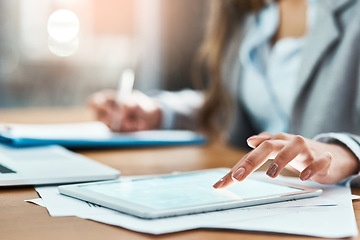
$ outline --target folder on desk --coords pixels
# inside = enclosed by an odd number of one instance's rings
[[[185,130],[157,130],[143,131],[128,133],[114,133],[104,124],[100,122],[86,122],[82,123],[45,124],[0,124],[0,142],[13,146],[21,147],[32,146],[47,145],[56,144],[71,148],[108,147],[126,147],[149,146],[189,145],[196,144],[204,144],[206,141],[205,137],[194,132]]]

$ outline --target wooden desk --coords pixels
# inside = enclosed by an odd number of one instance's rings
[[[19,240],[26,239],[47,240],[94,239],[98,240],[113,239],[167,239],[171,240],[180,239],[188,240],[197,239],[215,240],[220,239],[277,239],[319,239],[309,237],[273,234],[233,231],[211,230],[193,230],[184,232],[155,236],[133,232],[128,230],[74,217],[50,217],[45,208],[24,202],[25,199],[39,198],[33,187],[19,187],[15,188],[0,188],[0,240]],[[147,148],[133,149],[81,151],[81,153],[91,158],[122,171],[122,175],[152,174],[169,173],[175,171],[183,171],[222,167],[232,167],[237,160],[243,156],[244,152],[218,144],[214,144],[207,146],[190,146],[159,148]],[[6,110],[0,111],[0,122],[33,123],[49,123],[83,121],[91,119],[91,114],[85,110],[73,109],[33,109],[31,110]],[[360,201],[354,201],[354,206],[356,218],[360,218]],[[360,189],[353,189],[353,194],[360,194]],[[359,235],[358,237],[352,239],[360,239]]]

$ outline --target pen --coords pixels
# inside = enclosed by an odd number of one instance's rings
[[[133,88],[135,75],[133,70],[131,69],[125,69],[122,73],[118,83],[118,86],[116,98],[116,104],[121,105],[125,100],[127,98],[131,95]],[[120,119],[117,118],[119,117],[114,117],[112,122],[112,126],[111,126],[113,130],[118,131],[120,130],[121,124]],[[114,115],[117,116],[119,115]]]

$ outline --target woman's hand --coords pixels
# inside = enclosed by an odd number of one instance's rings
[[[91,96],[88,101],[88,105],[94,110],[96,120],[104,122],[111,130],[116,131],[128,132],[135,131],[155,129],[160,128],[162,115],[161,110],[157,102],[153,99],[138,91],[133,91],[131,95],[119,104],[116,101],[116,92],[111,90],[104,90],[96,93]]]
[[[355,155],[346,147],[340,144],[330,144],[314,141],[301,136],[283,133],[275,135],[266,132],[250,137],[247,141],[249,146],[254,149],[246,155],[233,167],[231,171],[216,183],[213,188],[221,188],[226,187],[235,182],[244,180],[248,176],[265,162],[269,159],[274,159],[266,173],[269,177],[275,178],[279,175],[282,169],[286,168],[293,172],[299,174],[300,179],[304,181],[310,179],[322,184],[334,184],[359,171],[359,162]]]

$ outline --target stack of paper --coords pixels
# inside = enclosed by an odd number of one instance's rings
[[[52,216],[75,216],[125,228],[135,231],[152,234],[162,234],[201,228],[207,228],[270,232],[302,235],[331,238],[341,238],[357,236],[358,231],[352,205],[350,187],[337,185],[329,186],[321,185],[308,181],[307,185],[323,188],[324,193],[319,197],[306,199],[265,205],[198,214],[152,220],[148,220],[135,217],[101,207],[58,194],[57,187],[37,187],[36,189],[42,199],[31,200],[37,204],[44,205]],[[300,180],[287,178],[286,181],[299,184]]]

